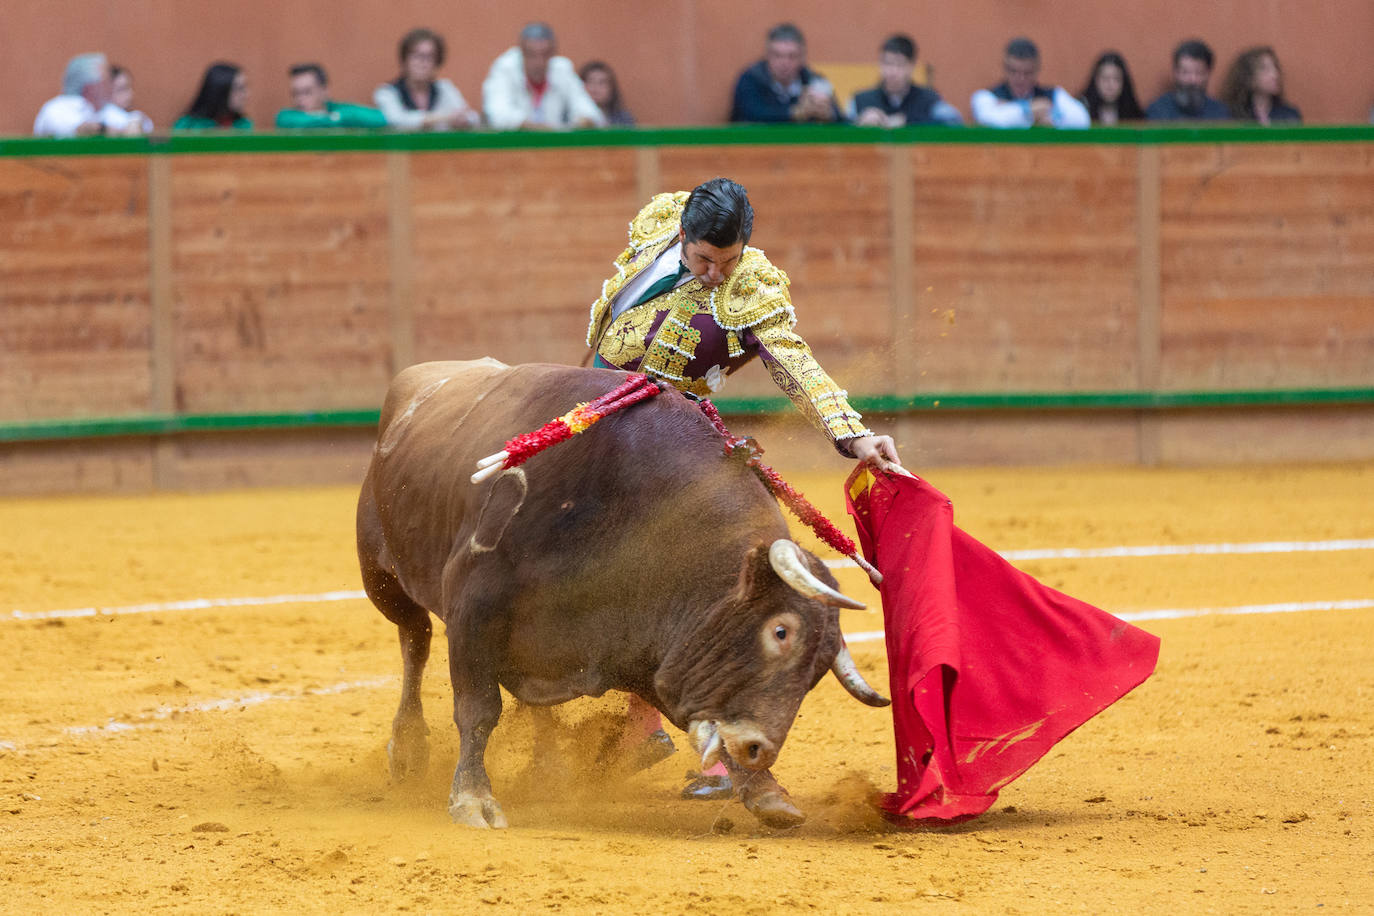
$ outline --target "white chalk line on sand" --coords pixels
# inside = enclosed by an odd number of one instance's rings
[[[1319,541],[1265,542],[1176,545],[1117,546],[1098,548],[1068,548],[1002,551],[998,554],[1010,562],[1045,559],[1079,559],[1102,558],[1349,551],[1374,549],[1374,539],[1343,539]],[[362,599],[367,596],[360,590],[341,590],[321,593],[183,600],[110,607],[95,607],[42,611],[14,610],[0,619],[17,621],[79,618],[233,607],[246,607],[301,603],[306,604]],[[1207,613],[1227,613],[1222,610],[1199,609],[1195,612],[1153,611],[1140,613],[1192,616]],[[825,561],[829,568],[855,567],[854,561],[847,558],[832,558]],[[1138,619],[1161,619],[1156,616]]]
[[[62,729],[60,736],[69,738],[109,737],[155,727],[162,722],[188,714],[242,709],[271,702],[296,700],[319,696],[330,696],[355,690],[374,689],[394,684],[399,680],[395,675],[343,682],[323,687],[307,687],[299,691],[256,691],[234,696],[208,699],[176,706],[160,706],[141,714],[132,722],[112,718],[102,725],[74,726]],[[0,741],[0,751],[13,751],[21,747],[16,741]],[[55,739],[37,742],[39,746],[56,743]]]
[[[93,607],[35,612],[18,610],[12,611],[8,618],[0,617],[0,620],[39,620],[81,618],[187,610],[199,610],[226,607],[247,607],[297,603],[310,604],[346,600],[364,599],[367,595],[361,589],[310,594],[297,594],[270,596],[199,599],[149,603],[112,607]]]
[[[396,676],[389,676],[337,683],[326,687],[306,688],[298,692],[260,691],[229,697],[203,700],[174,707],[160,706],[144,714],[135,723],[111,719],[103,725],[67,727],[60,734],[67,738],[110,737],[154,727],[159,723],[185,714],[233,710],[273,702],[298,700],[316,696],[329,696],[355,690],[375,689],[396,684]],[[1162,609],[1118,613],[1116,617],[1131,622],[1136,621],[1183,618],[1210,615],[1233,615],[1266,614],[1330,610],[1357,610],[1374,608],[1374,600],[1360,600],[1278,603],[1274,604],[1182,609]],[[881,630],[847,633],[846,642],[853,644],[883,640],[886,633]],[[251,599],[236,599],[206,606],[243,606],[253,603]],[[0,752],[19,750],[17,742],[0,740]],[[327,593],[323,600],[342,600],[347,593]],[[199,607],[200,603],[182,602],[178,604]],[[39,744],[53,744],[51,740]],[[293,596],[298,599],[310,596]]]
[[[1070,548],[1007,550],[998,552],[1000,556],[1010,562],[1052,559],[1080,559],[1245,554],[1262,554],[1368,550],[1374,549],[1374,539],[1343,539],[1343,540],[1229,543],[1178,545],[1115,546],[1098,548]],[[832,568],[852,567],[856,565],[852,559],[840,558],[825,561]]]
[[[1292,602],[1224,607],[1210,607],[1179,609],[1159,609],[1113,613],[1117,618],[1129,622],[1169,619],[1177,619],[1213,615],[1243,615],[1289,613],[1314,611],[1374,609],[1374,600],[1370,599],[1306,602]],[[845,638],[848,643],[882,640],[885,635],[883,630],[846,634]]]

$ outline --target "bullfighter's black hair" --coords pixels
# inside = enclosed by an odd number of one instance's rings
[[[745,189],[734,181],[724,178],[715,178],[700,185],[692,191],[682,212],[681,225],[687,242],[706,242],[719,248],[726,248],[738,243],[747,244],[752,234],[754,213]]]

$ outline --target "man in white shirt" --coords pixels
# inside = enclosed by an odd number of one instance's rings
[[[605,116],[587,93],[568,57],[555,56],[556,42],[552,29],[545,23],[532,23],[522,28],[518,44],[501,54],[493,63],[482,87],[484,115],[489,126],[499,130],[522,129],[552,129],[605,126]]]
[[[1086,107],[1061,87],[1044,87],[1037,84],[1040,68],[1040,58],[1037,46],[1027,38],[1015,38],[1007,46],[1004,57],[1004,82],[997,86],[976,91],[971,100],[973,120],[977,125],[1001,128],[1024,128],[1034,126],[1049,126],[1061,128],[1089,128],[1091,121]]]
[[[110,66],[105,55],[100,53],[77,55],[69,61],[64,72],[62,94],[44,103],[34,122],[34,135],[64,138],[110,134],[141,134],[141,125],[121,121],[114,123],[103,116],[103,111],[111,100],[112,88]]]

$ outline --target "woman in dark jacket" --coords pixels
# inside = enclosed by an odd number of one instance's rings
[[[1107,51],[1099,56],[1092,67],[1088,81],[1080,97],[1087,109],[1094,124],[1113,125],[1123,121],[1144,120],[1144,112],[1137,99],[1129,70],[1123,57],[1115,51]]]
[[[1275,52],[1269,46],[1257,46],[1243,51],[1231,66],[1223,83],[1221,98],[1236,119],[1254,122],[1267,126],[1276,122],[1300,123],[1302,119],[1299,110],[1289,104],[1283,96],[1282,73]]]

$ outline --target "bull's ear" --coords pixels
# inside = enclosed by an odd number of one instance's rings
[[[742,601],[761,595],[770,584],[777,581],[776,575],[773,571],[769,559],[769,544],[758,544],[751,548],[743,557],[736,590],[738,598]]]

